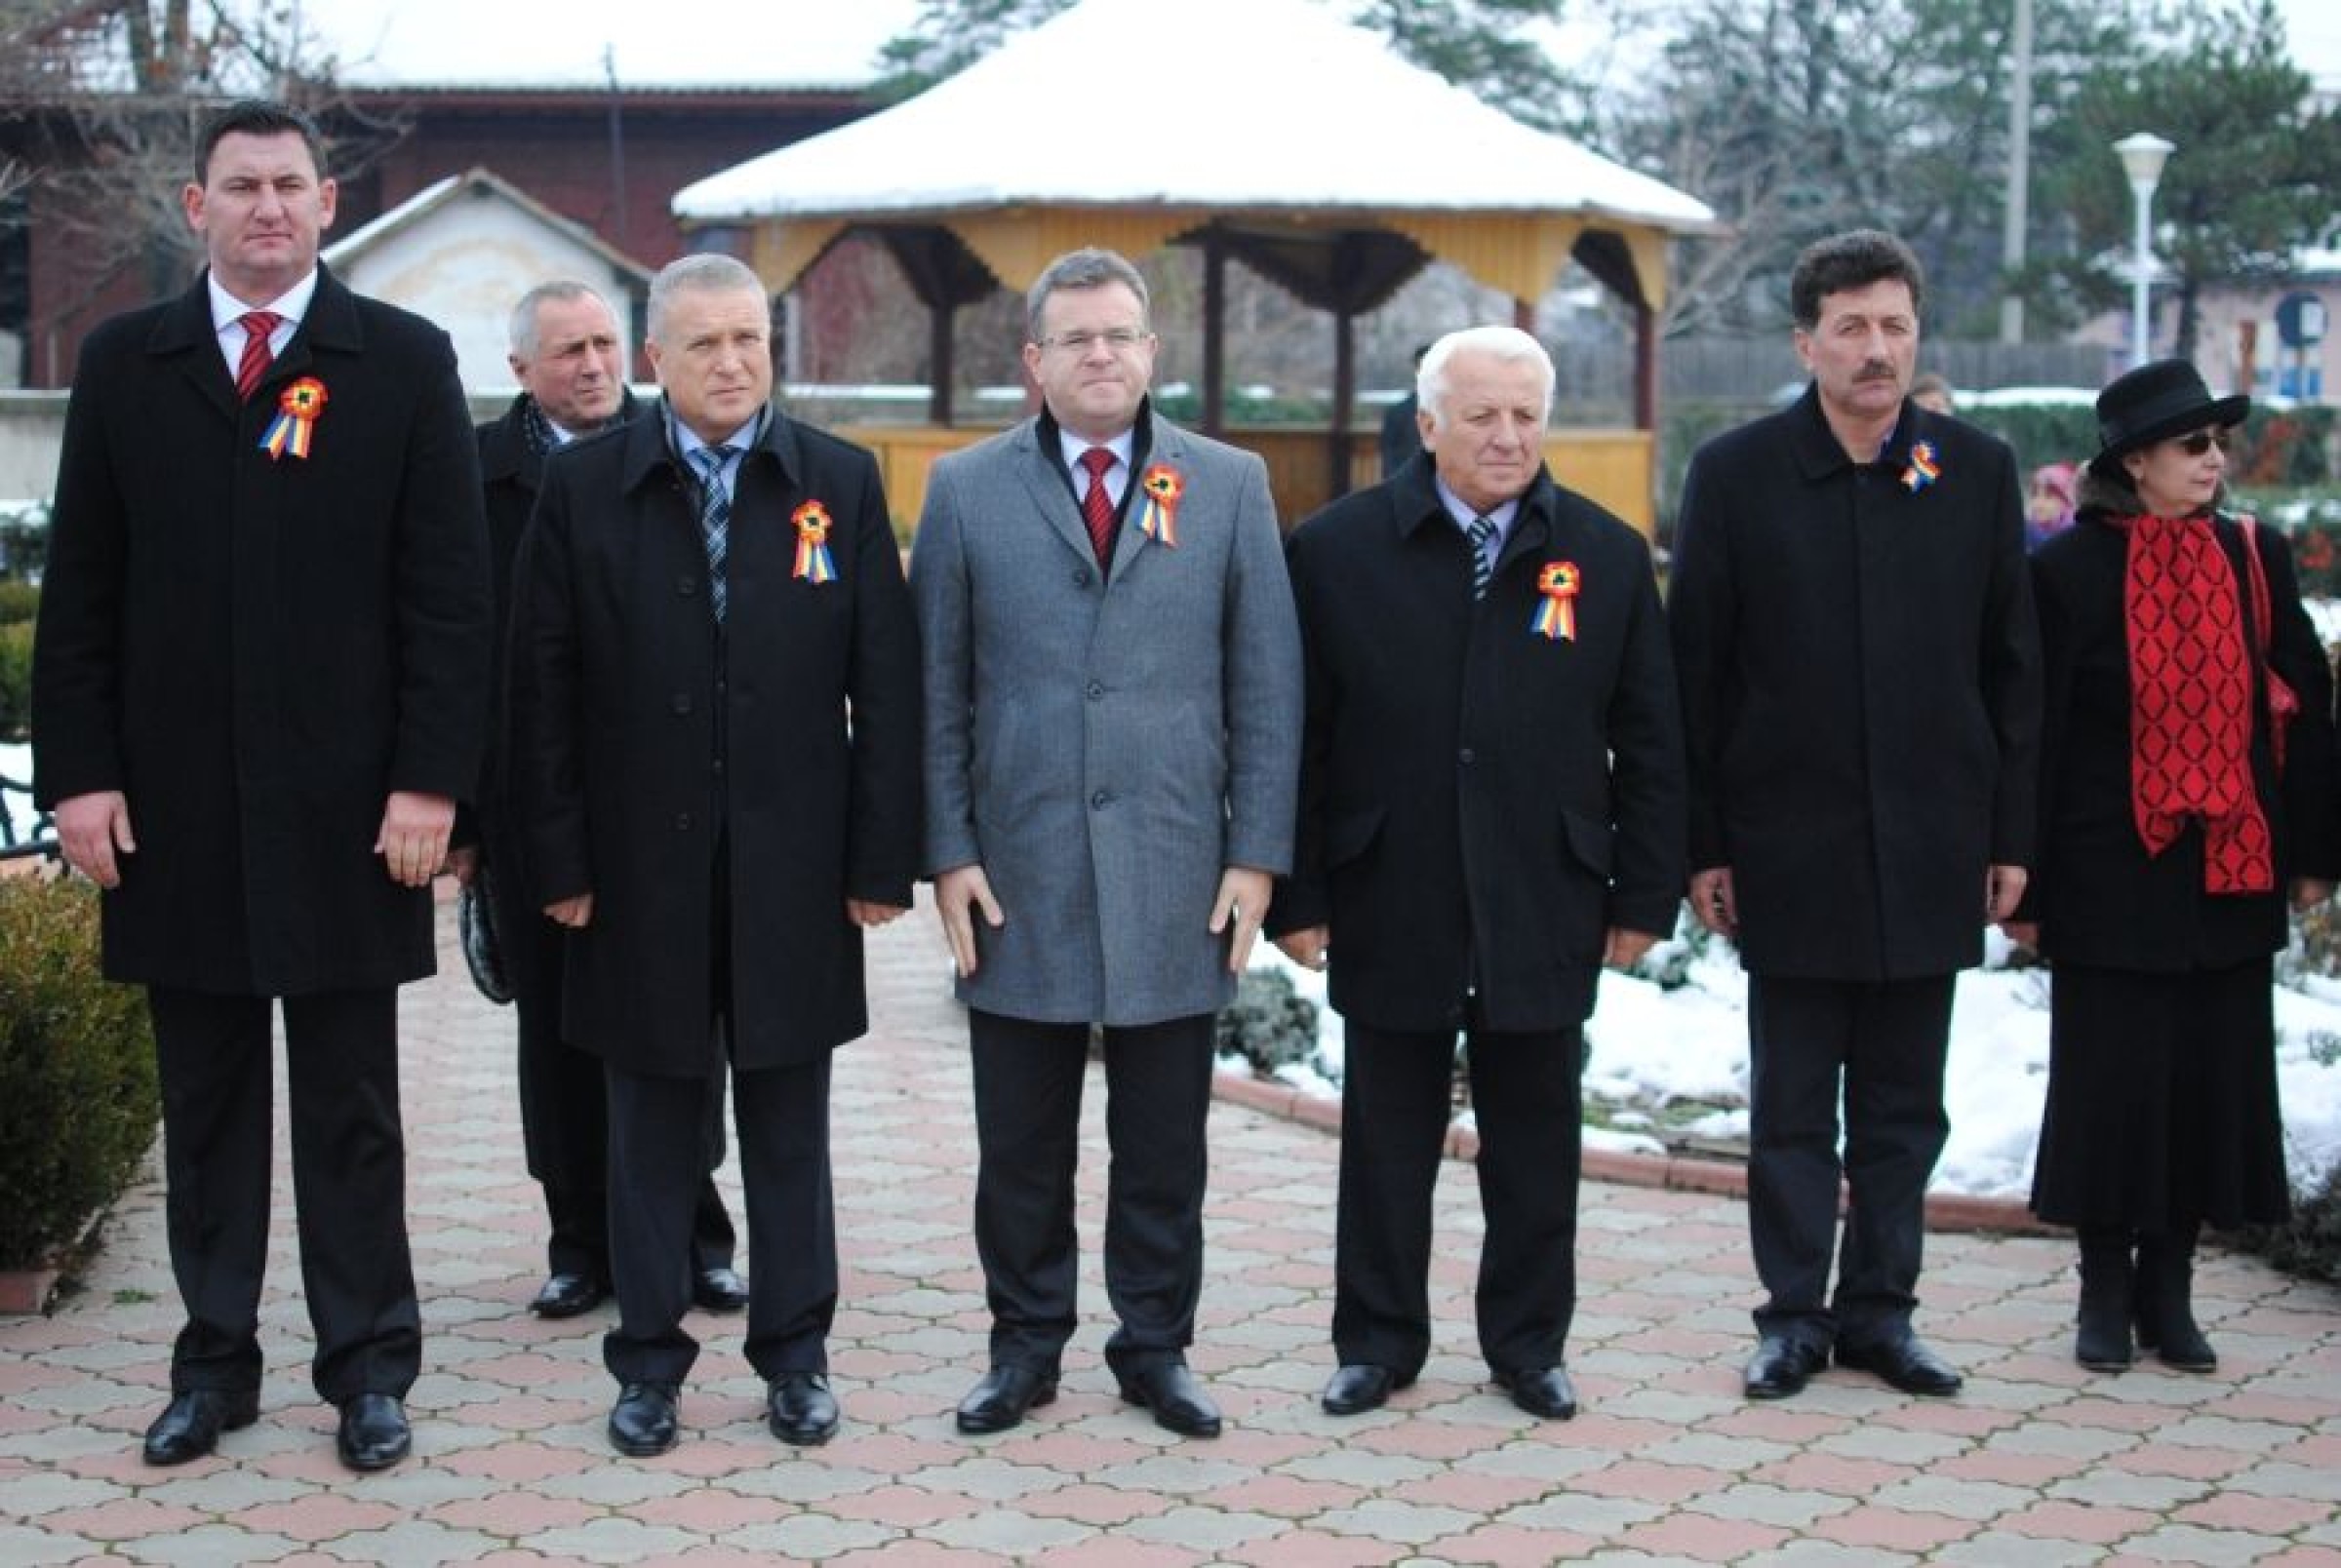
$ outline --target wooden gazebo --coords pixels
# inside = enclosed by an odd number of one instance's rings
[[[953,446],[953,313],[1000,287],[1022,291],[1054,255],[1091,243],[1140,255],[1171,242],[1200,246],[1207,261],[1201,394],[1205,428],[1255,447],[1245,432],[1224,432],[1221,280],[1231,255],[1335,319],[1332,434],[1314,463],[1296,449],[1269,455],[1281,501],[1292,515],[1351,486],[1355,386],[1353,323],[1436,258],[1513,297],[1520,322],[1571,258],[1631,307],[1637,337],[1633,431],[1556,433],[1550,449],[1562,476],[1646,527],[1649,520],[1657,311],[1664,301],[1668,240],[1719,226],[1705,204],[1558,137],[1533,130],[1392,54],[1386,42],[1309,0],[1184,0],[1169,20],[1158,0],[1085,0],[955,77],[893,108],[725,171],[679,192],[674,211],[687,225],[744,234],[744,254],[777,294],[846,235],[867,232],[888,246],[931,315],[931,450]],[[889,480],[920,491],[931,451]]]

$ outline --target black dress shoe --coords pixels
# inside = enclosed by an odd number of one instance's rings
[[[957,1431],[970,1434],[995,1433],[1016,1428],[1030,1409],[1048,1405],[1056,1397],[1058,1383],[1056,1372],[1024,1365],[1005,1364],[990,1369],[956,1408]]]
[[[547,1318],[566,1318],[583,1313],[601,1303],[607,1292],[602,1283],[586,1274],[574,1273],[556,1273],[548,1276],[531,1304],[531,1311],[539,1316]]]
[[[694,1279],[693,1300],[697,1309],[715,1313],[734,1313],[746,1308],[749,1298],[748,1283],[730,1266],[700,1270]]]
[[[838,1431],[841,1411],[824,1374],[802,1371],[781,1372],[768,1385],[768,1424],[774,1436],[797,1446],[815,1446],[826,1442]]]
[[[1778,1399],[1792,1396],[1803,1391],[1811,1377],[1827,1365],[1828,1349],[1804,1340],[1780,1335],[1765,1335],[1743,1373],[1743,1390],[1747,1397],[1757,1399]]]
[[[213,1452],[221,1431],[243,1429],[257,1421],[258,1403],[256,1392],[202,1389],[177,1392],[144,1433],[142,1453],[146,1464],[161,1467],[179,1465]]]
[[[638,1458],[669,1452],[676,1444],[678,1428],[677,1417],[678,1387],[674,1384],[631,1383],[624,1385],[608,1420],[608,1434],[614,1447],[620,1453]]]
[[[1564,1366],[1512,1372],[1496,1371],[1495,1382],[1509,1392],[1513,1403],[1523,1411],[1543,1420],[1568,1420],[1574,1416],[1578,1407],[1575,1390]]]
[[[1150,1409],[1157,1425],[1181,1436],[1208,1438],[1220,1434],[1222,1417],[1183,1360],[1163,1360],[1146,1363],[1119,1375],[1121,1396],[1125,1400]]]
[[[1921,1396],[1941,1397],[1958,1393],[1964,1382],[1960,1374],[1913,1334],[1904,1333],[1870,1342],[1840,1342],[1836,1348],[1836,1359],[1841,1366],[1871,1372],[1903,1392]]]
[[[1329,1415],[1349,1416],[1382,1407],[1393,1390],[1410,1385],[1412,1378],[1401,1379],[1389,1368],[1368,1363],[1353,1363],[1340,1366],[1326,1386],[1321,1396],[1321,1406]]]
[[[405,1459],[412,1450],[411,1429],[399,1398],[384,1392],[362,1392],[341,1403],[336,1449],[342,1463],[352,1470],[364,1472],[385,1470]]]

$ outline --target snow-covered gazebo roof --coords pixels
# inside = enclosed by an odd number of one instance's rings
[[[1243,227],[1271,245],[1369,233],[1403,238],[1413,261],[1379,290],[1383,296],[1429,256],[1445,259],[1521,300],[1540,296],[1571,255],[1646,309],[1663,303],[1667,239],[1720,227],[1706,204],[1561,137],[1536,131],[1393,54],[1386,41],[1310,0],[1183,0],[1172,14],[1157,0],[1085,0],[936,87],[890,109],[734,167],[683,189],[673,207],[687,226],[744,226],[753,233],[752,259],[774,289],[785,289],[847,229],[922,226],[946,231],[1004,286],[1024,288],[1053,255],[1089,243],[1138,255],[1202,229]]]

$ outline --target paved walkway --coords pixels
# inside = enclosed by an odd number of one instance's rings
[[[519,1156],[508,1015],[479,1002],[457,971],[408,993],[411,1207],[426,1321],[426,1372],[412,1395],[417,1454],[389,1474],[355,1478],[332,1457],[330,1414],[309,1393],[287,1191],[280,1187],[261,1422],[181,1470],[143,1468],[137,1438],[160,1403],[175,1314],[153,1186],[129,1197],[86,1284],[49,1318],[0,1321],[0,1564],[116,1560],[162,1563],[748,1562],[1349,1565],[1390,1563],[2341,1563],[2341,1301],[2236,1256],[2206,1259],[2201,1306],[2223,1357],[2218,1375],[2085,1375],[2070,1361],[2071,1254],[2057,1240],[1941,1235],[1931,1244],[1924,1326],[1970,1376],[1961,1399],[1926,1403],[1836,1371],[1785,1405],[1749,1405],[1736,1392],[1751,1298],[1739,1204],[1708,1195],[1589,1183],[1583,1197],[1581,1304],[1570,1356],[1587,1410],[1567,1425],[1534,1424],[1484,1385],[1469,1327],[1478,1219],[1468,1170],[1453,1166],[1442,1188],[1436,1351],[1422,1381],[1385,1411],[1344,1422],[1323,1416],[1336,1143],[1324,1132],[1223,1103],[1214,1114],[1209,1272],[1196,1361],[1230,1418],[1218,1441],[1178,1442],[1119,1402],[1101,1361],[1095,1219],[1104,1150],[1093,1092],[1085,1175],[1086,1325],[1068,1354],[1063,1396],[1017,1432],[976,1440],[955,1434],[949,1412],[983,1361],[985,1320],[969,1230],[972,1146],[965,1051],[932,923],[923,913],[874,943],[876,1034],[841,1056],[835,1093],[838,1203],[847,1277],[832,1352],[847,1426],[825,1449],[784,1450],[760,1426],[760,1387],[739,1358],[739,1319],[694,1318],[709,1345],[684,1399],[685,1440],[671,1456],[629,1462],[606,1447],[598,1315],[546,1324],[522,1310],[540,1274],[539,1207]]]

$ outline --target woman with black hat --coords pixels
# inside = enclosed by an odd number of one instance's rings
[[[2053,961],[2050,1072],[2031,1206],[2040,1217],[2077,1228],[2082,1260],[2078,1361],[2097,1371],[2126,1368],[2136,1340],[2175,1369],[2211,1371],[2216,1356],[2192,1315],[2192,1258],[2200,1228],[2281,1221],[2289,1209],[2274,1057],[2272,956],[2287,944],[2286,904],[2303,909],[2330,895],[2340,851],[2327,662],[2299,600],[2284,539],[2221,509],[2229,436],[2250,412],[2247,396],[2213,399],[2192,364],[2170,359],[2134,369],[2096,399],[2101,444],[2080,486],[2077,525],[2044,543],[2032,560],[2043,647],[2046,704],[2037,869],[2010,935]]]

